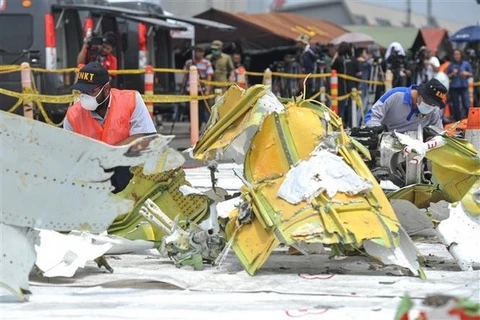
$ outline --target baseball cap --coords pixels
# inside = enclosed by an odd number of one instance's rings
[[[441,108],[445,107],[443,100],[447,93],[448,92],[445,86],[441,82],[434,78],[418,87],[419,92],[424,101],[428,104],[437,106]]]
[[[92,90],[98,86],[106,84],[109,80],[109,74],[107,69],[103,67],[100,63],[96,62],[91,62],[86,65],[79,70],[78,75],[77,82],[70,88],[73,90],[78,90],[84,92]]]
[[[211,45],[211,49],[217,49],[217,50],[223,47],[223,42],[219,40],[214,40]]]

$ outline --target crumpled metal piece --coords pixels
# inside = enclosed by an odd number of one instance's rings
[[[40,239],[39,243],[34,246],[37,254],[36,266],[41,270],[44,277],[72,277],[78,268],[84,268],[88,260],[92,261],[106,253],[112,246],[110,243],[99,244],[95,243],[89,233],[73,232],[67,235],[50,230],[40,230],[39,235]]]
[[[258,128],[250,141],[239,141],[234,139],[249,127],[238,118],[251,118],[255,113],[257,102],[266,91],[265,86],[253,86],[242,95],[232,96],[238,89],[229,89],[222,104],[214,107],[212,113],[219,116],[211,122],[194,150],[195,157],[202,160],[211,160],[233,144],[243,143],[242,150],[249,150],[243,159],[245,186],[242,190],[243,202],[231,212],[225,231],[234,251],[248,273],[252,275],[260,268],[274,249],[281,243],[301,248],[300,244],[316,243],[335,247],[331,254],[345,252],[341,248],[361,250],[365,241],[371,240],[378,246],[392,250],[401,245],[401,251],[395,251],[395,256],[376,255],[384,263],[400,264],[421,275],[421,269],[416,260],[416,250],[406,234],[402,233],[399,223],[387,199],[358,152],[358,147],[343,130],[341,119],[327,107],[308,100],[283,100],[284,110],[280,112],[272,111],[257,122]],[[324,185],[309,191],[310,184],[297,184],[300,196],[286,201],[292,194],[293,189],[279,191],[295,168],[312,157],[312,152],[318,148],[332,157],[343,162],[363,186],[358,188],[350,186],[333,190],[332,181],[325,175]],[[327,167],[335,162],[326,160],[323,165]],[[222,136],[222,145],[216,142]],[[222,115],[217,109],[222,107]],[[318,174],[317,179],[321,180],[322,176]],[[327,193],[322,188],[332,192]]]
[[[432,173],[437,185],[429,186],[417,185],[402,189],[389,195],[389,199],[404,199],[410,201],[419,208],[426,208],[432,202],[446,201],[450,202],[448,218],[441,221],[436,229],[437,236],[446,246],[459,265],[462,270],[473,270],[473,263],[480,263],[480,256],[478,249],[480,242],[478,235],[480,231],[480,155],[469,142],[444,135],[440,137],[444,142],[438,146],[429,147],[425,155],[432,163]],[[446,216],[439,206],[433,206],[432,211],[437,210],[437,216]],[[432,141],[439,141],[438,138]]]
[[[134,201],[111,193],[113,188],[110,181],[111,174],[104,171],[119,166],[139,166],[144,175],[165,170],[169,170],[182,164],[184,160],[180,153],[168,147],[168,143],[173,137],[169,136],[153,135],[142,137],[125,146],[113,146],[61,129],[36,121],[1,111],[0,116],[0,131],[1,135],[0,164],[2,171],[2,213],[0,217],[3,232],[10,232],[13,236],[4,238],[1,245],[3,252],[10,253],[12,248],[24,248],[26,262],[20,267],[14,269],[8,264],[0,275],[0,282],[24,300],[28,289],[28,276],[34,257],[34,243],[28,235],[33,228],[62,231],[78,230],[82,231],[99,232],[105,231],[116,216],[130,212],[134,206]],[[21,257],[12,255],[12,265],[21,264]]]

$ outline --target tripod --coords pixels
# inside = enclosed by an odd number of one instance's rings
[[[381,64],[381,59],[378,59],[378,61],[374,61],[371,68],[370,76],[369,80],[372,81],[383,81],[383,70]],[[368,86],[368,106],[372,106],[376,101],[377,88],[377,84],[375,83],[369,83]]]

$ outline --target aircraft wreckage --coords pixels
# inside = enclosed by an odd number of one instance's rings
[[[275,248],[282,244],[304,254],[313,253],[328,247],[332,256],[365,254],[385,264],[394,264],[408,269],[410,274],[424,277],[417,251],[409,235],[408,220],[427,220],[426,226],[443,241],[462,269],[467,270],[480,261],[477,251],[480,213],[480,156],[468,141],[448,136],[445,132],[435,134],[429,144],[402,134],[383,133],[382,152],[396,164],[386,170],[398,175],[398,167],[421,163],[423,157],[428,158],[432,176],[431,183],[407,186],[387,195],[366,163],[373,160],[368,149],[344,130],[341,119],[327,107],[315,101],[298,98],[277,99],[266,86],[256,85],[245,91],[233,85],[214,106],[205,131],[193,150],[193,157],[211,165],[219,161],[231,161],[243,165],[243,172],[236,173],[244,184],[238,194],[230,195],[214,185],[209,192],[200,192],[191,186],[181,168],[184,156],[167,146],[172,136],[153,135],[139,139],[126,146],[115,147],[12,114],[0,113],[2,184],[2,211],[0,228],[2,236],[1,284],[23,300],[29,296],[28,275],[35,263],[45,276],[70,276],[87,261],[108,253],[133,251],[137,248],[156,248],[175,261],[176,266],[190,265],[201,270],[205,263],[219,263],[229,249],[233,250],[247,272],[252,276],[261,267]],[[58,242],[57,237],[69,237],[64,234],[53,235],[46,230],[66,232],[82,237],[85,247],[73,257],[60,249],[56,266],[46,262],[46,243]],[[123,191],[113,195],[108,170],[117,166],[130,166],[134,177]],[[415,215],[406,218],[398,213],[405,209],[406,203]],[[69,271],[56,267],[70,265]]]

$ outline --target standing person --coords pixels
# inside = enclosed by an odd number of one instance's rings
[[[427,82],[432,79],[434,74],[433,69],[430,64],[429,61],[431,54],[430,50],[426,46],[422,46],[417,53],[416,58],[412,67],[413,72],[412,73],[413,79],[413,83],[420,85]]]
[[[370,73],[372,65],[367,52],[366,48],[355,48],[355,54],[358,65],[357,77],[363,80],[370,80]],[[359,83],[358,88],[362,93],[361,94],[363,107],[366,108],[368,100],[368,83],[361,82],[363,83]]]
[[[350,44],[345,42],[341,42],[339,46],[336,56],[334,56],[332,64],[332,69],[337,71],[338,74],[343,74],[348,76],[355,77],[358,71],[358,64],[352,57]],[[352,128],[352,122],[351,99],[349,98],[339,102],[339,116],[341,117],[346,128]],[[339,77],[338,82],[338,95],[341,96],[351,93],[352,89],[357,85],[354,81]]]
[[[196,46],[194,50],[194,59],[190,59],[186,61],[183,70],[189,71],[191,66],[193,65],[197,68],[200,80],[204,80],[211,81],[214,74],[211,62],[204,58],[205,53],[205,49],[201,47]],[[208,121],[209,114],[204,101],[199,103],[199,116],[200,126]],[[203,84],[199,82],[199,94],[208,95],[212,94],[212,86],[209,84]],[[182,88],[186,94],[189,94],[189,74],[185,72],[182,83]]]
[[[372,107],[367,113],[365,117],[365,123],[366,127],[386,126],[389,131],[397,131],[401,133],[409,131],[416,131],[419,125],[424,128],[430,125],[435,126],[441,130],[443,128],[441,108],[445,106],[443,101],[447,93],[447,88],[436,79],[432,79],[421,86],[413,85],[409,87],[400,87],[394,88],[385,93]]]
[[[207,55],[206,59],[210,61],[212,65],[214,72],[213,77],[213,81],[220,82],[233,82],[235,78],[234,71],[234,67],[233,62],[230,56],[222,52],[223,48],[223,43],[219,40],[214,40],[211,45],[211,54]],[[224,92],[226,89],[226,87],[221,87]]]
[[[465,118],[468,114],[468,110],[470,105],[468,89],[468,78],[474,74],[470,63],[463,58],[463,54],[461,50],[457,49],[453,53],[453,61],[449,65],[446,72],[451,81],[449,93],[450,93],[452,104],[452,111],[455,122]]]
[[[246,74],[246,69],[244,65],[242,63],[242,57],[240,53],[234,53],[232,57],[233,62],[235,69],[234,71],[235,75],[235,81],[240,88],[246,89],[248,86],[248,78]]]
[[[65,129],[111,145],[125,145],[140,137],[150,134],[156,133],[156,129],[145,104],[139,92],[132,90],[122,90],[111,88],[108,70],[97,62],[91,62],[79,70],[77,82],[73,85],[72,89],[80,91],[80,101],[69,107],[63,125]],[[132,177],[128,167],[116,167],[112,179],[112,184],[117,192],[124,189]]]
[[[393,75],[392,87],[405,87],[409,85],[409,81],[407,79],[410,74],[409,70],[405,68],[406,62],[406,55],[404,50],[400,43],[396,42],[392,42],[387,49],[386,54],[385,52],[386,69],[391,71]]]
[[[302,69],[302,73],[306,74],[315,73],[315,71],[317,56],[311,47],[310,42],[310,36],[303,34],[297,38],[297,47],[300,51],[300,65]],[[311,78],[305,82],[306,87],[305,92],[306,90],[306,97],[303,98],[308,98],[312,96],[315,92],[313,86],[313,79]],[[301,87],[303,88],[303,82]]]
[[[108,32],[104,34],[103,39],[97,39],[101,42],[96,44],[96,38],[91,38],[86,40],[82,48],[77,57],[77,64],[87,64],[91,62],[99,62],[104,67],[108,70],[117,70],[117,59],[112,53],[116,45],[117,39],[116,35],[112,32]]]

